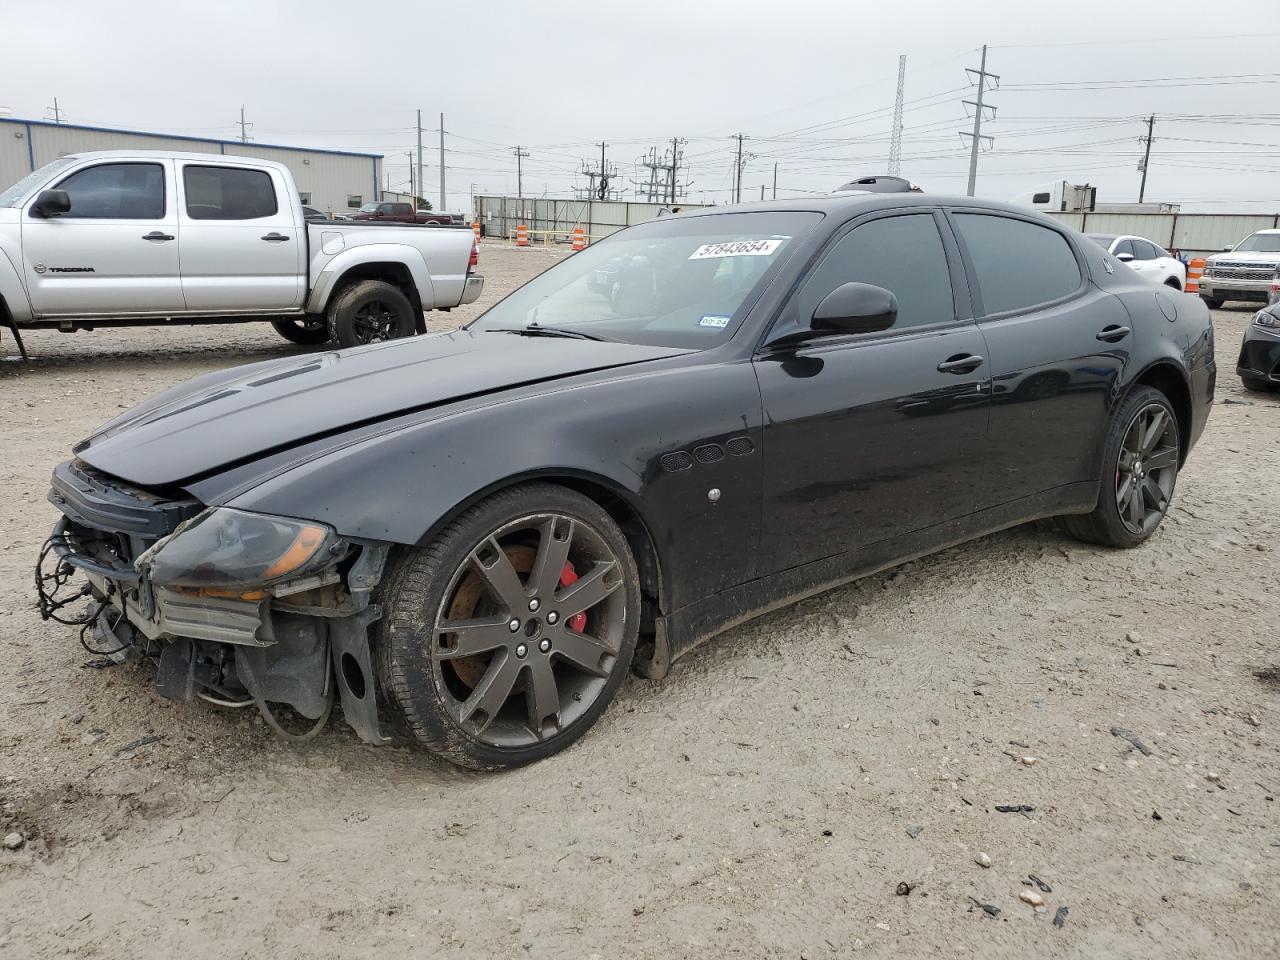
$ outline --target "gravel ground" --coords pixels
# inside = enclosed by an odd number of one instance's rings
[[[0,832],[21,848],[0,850],[0,957],[202,958],[505,957],[913,957],[939,954],[993,957],[1275,957],[1280,954],[1279,675],[1277,547],[1280,542],[1280,397],[1244,394],[1232,368],[1248,310],[1215,313],[1221,368],[1217,409],[1184,474],[1164,527],[1144,548],[1120,554],[1080,545],[1046,522],[1007,531],[828,593],[732,630],[683,661],[663,683],[630,678],[596,729],[564,754],[512,774],[466,775],[403,747],[367,748],[339,723],[302,749],[279,742],[245,713],[158,699],[141,669],[96,669],[69,629],[39,622],[30,593],[33,557],[55,516],[45,499],[49,469],[96,424],[165,386],[220,366],[299,352],[261,325],[28,335],[35,363],[0,362],[0,480]],[[552,261],[550,253],[485,244],[481,257],[489,288],[475,308],[431,315],[434,327],[453,326]],[[1112,728],[1131,730],[1150,752],[1138,752]],[[1030,891],[1044,899],[1043,913],[1019,898]],[[1030,813],[998,813],[1007,804],[1029,804]]]

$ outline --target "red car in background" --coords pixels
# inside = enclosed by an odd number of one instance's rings
[[[440,225],[451,225],[455,222],[453,216],[449,213],[420,210],[415,211],[412,205],[408,202],[379,201],[364,204],[350,219],[358,221],[378,221]]]

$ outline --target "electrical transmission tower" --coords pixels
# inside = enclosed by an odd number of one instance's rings
[[[240,128],[240,141],[246,143],[251,139],[246,130],[254,124],[247,122],[245,118],[245,107],[242,105],[240,109],[240,118],[238,124]]]
[[[907,59],[906,55],[900,55],[899,60],[896,97],[895,102],[888,165],[888,174],[895,176],[900,175],[901,163],[901,149],[903,122],[904,91],[906,64]]]
[[[963,104],[974,107],[974,124],[972,132],[960,131],[961,138],[969,137],[971,150],[968,175],[967,196],[975,196],[977,169],[977,161],[981,143],[985,141],[989,149],[993,144],[993,137],[980,133],[985,110],[990,110],[990,118],[994,120],[996,113],[996,107],[984,103],[984,97],[990,80],[990,90],[997,90],[999,86],[999,76],[986,71],[987,48],[985,44],[982,48],[980,67],[976,70],[966,67],[966,73],[976,76],[977,91],[976,100],[963,100]]]
[[[578,172],[589,180],[586,188],[575,186],[575,198],[581,200],[618,200],[621,194],[613,184],[617,178],[616,166],[606,161],[606,141],[597,144],[600,148],[599,168],[592,168],[584,159]]]
[[[680,176],[684,158],[683,150],[686,140],[679,138],[672,138],[671,146],[659,154],[657,147],[651,148],[648,154],[638,159],[637,166],[648,170],[648,180],[633,180],[638,199],[656,203],[675,203],[685,197],[692,181],[681,181]]]
[[[60,124],[62,121],[62,112],[59,106],[58,100],[55,96],[53,100],[53,105],[47,108],[53,116],[46,118],[47,119],[52,119],[56,124]]]

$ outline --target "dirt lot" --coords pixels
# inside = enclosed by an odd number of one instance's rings
[[[1232,368],[1248,310],[1218,311],[1219,400],[1162,529],[1146,547],[1122,554],[1084,547],[1043,523],[987,538],[796,605],[728,633],[682,662],[665,682],[630,679],[595,731],[561,756],[509,775],[465,775],[405,748],[370,749],[338,723],[303,749],[281,743],[245,713],[157,699],[140,669],[95,669],[70,629],[40,623],[31,598],[32,562],[55,514],[44,498],[50,469],[94,425],[159,389],[209,369],[296,352],[264,325],[29,335],[34,364],[0,361],[0,481],[0,833],[21,832],[24,846],[0,852],[0,957],[202,958],[505,957],[1010,957],[1277,957],[1280,953],[1280,681],[1254,675],[1279,664],[1280,398],[1244,394]],[[547,253],[485,246],[486,303],[550,261]],[[1151,750],[1146,756],[1110,730],[1129,729]],[[1018,898],[1030,889],[1044,897],[1042,914]],[[1030,814],[996,812],[996,804],[1030,804]],[[433,315],[450,326],[473,312]]]

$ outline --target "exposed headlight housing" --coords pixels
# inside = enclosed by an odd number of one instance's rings
[[[1274,332],[1280,330],[1280,318],[1270,310],[1261,310],[1255,316],[1253,322],[1256,325]]]
[[[152,582],[167,587],[249,599],[260,597],[263,589],[281,581],[296,579],[316,572],[336,562],[346,552],[347,544],[330,527],[322,524],[225,508],[209,508],[138,558],[138,568],[148,568]]]

